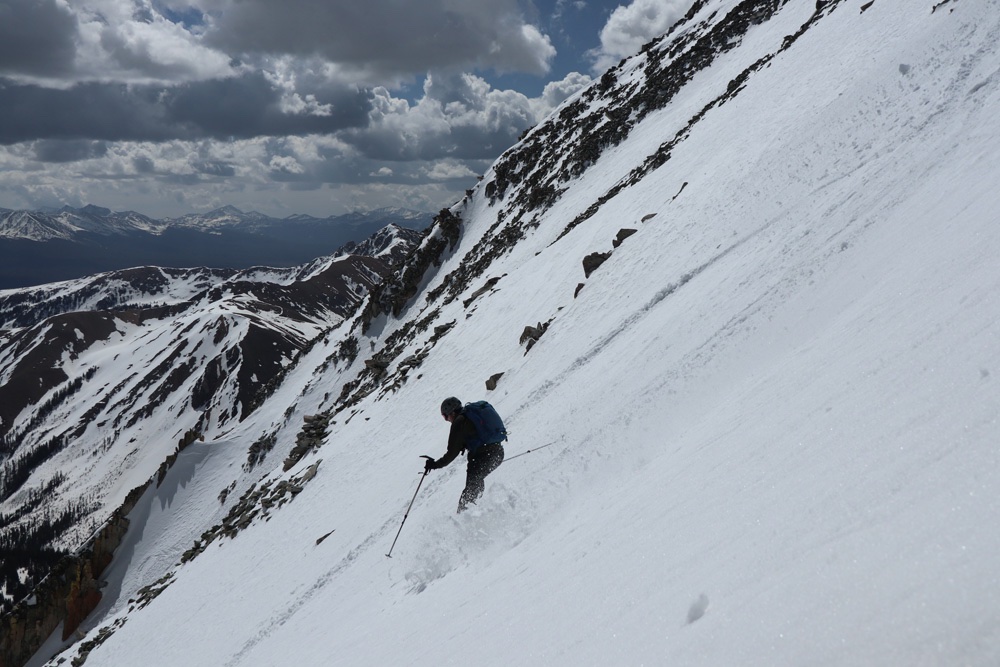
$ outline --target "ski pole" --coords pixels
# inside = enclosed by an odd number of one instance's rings
[[[535,452],[546,447],[551,446],[557,443],[559,441],[553,441],[553,442],[537,447],[533,449],[526,450],[526,451],[511,457],[504,459],[504,463],[524,455]]]
[[[396,536],[389,551],[386,555],[386,557],[391,558],[391,553],[399,536],[414,502],[420,487],[429,470],[426,469],[421,477],[413,497],[406,511]],[[433,458],[429,456],[422,456],[422,458],[431,459]]]

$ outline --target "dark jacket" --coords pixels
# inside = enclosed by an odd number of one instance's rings
[[[468,442],[477,437],[477,432],[474,424],[463,414],[458,414],[451,423],[451,427],[449,435],[447,451],[441,458],[435,461],[434,468],[441,468],[448,465],[460,454],[465,450]]]

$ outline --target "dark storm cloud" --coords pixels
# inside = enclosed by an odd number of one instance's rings
[[[149,91],[130,89],[126,85],[89,83],[62,90],[0,80],[0,144],[11,144],[39,139],[66,139],[129,140],[136,139],[165,140],[171,137],[170,125],[165,116],[165,109],[155,103],[156,97]]]
[[[0,145],[43,139],[84,139],[114,141],[160,141],[203,138],[228,139],[332,132],[365,124],[370,103],[366,93],[350,90],[315,92],[317,103],[330,106],[328,115],[286,113],[282,110],[281,95],[260,73],[235,78],[187,83],[171,87],[96,83],[84,83],[62,90],[0,80]]]
[[[335,98],[329,97],[320,101],[334,104],[334,113],[329,116],[320,116],[284,113],[280,107],[280,94],[260,73],[239,78],[199,82],[173,88],[167,93],[164,102],[172,121],[185,126],[196,128],[206,136],[217,138],[292,135],[329,132],[366,122],[367,104],[356,92],[342,93]]]
[[[147,156],[136,156],[132,158],[132,164],[137,173],[144,174],[151,174],[155,172],[155,162]]]
[[[460,3],[447,0],[427,0],[418,3],[393,0],[370,0],[364,3],[321,0],[289,0],[279,3],[268,0],[243,0],[239,2],[223,2],[212,28],[206,35],[206,43],[233,53],[250,52],[322,56],[342,65],[389,75],[414,73],[442,67],[476,65],[511,71],[544,72],[554,52],[549,40],[522,20],[517,0],[466,0]]]
[[[518,136],[532,124],[526,121],[518,128],[497,128],[492,130],[478,126],[450,126],[445,133],[429,129],[417,137],[398,132],[393,128],[376,129],[372,131],[351,132],[341,136],[368,158],[385,161],[434,160],[444,158],[467,159],[494,159],[496,155],[515,143]]]
[[[35,159],[41,162],[58,163],[65,163],[103,157],[108,151],[108,145],[105,141],[73,140],[64,141],[56,140],[39,140],[33,146]]]
[[[75,16],[52,0],[1,0],[0,5],[0,75],[22,74],[44,76],[59,75],[69,72],[73,67],[76,48],[77,22]]]

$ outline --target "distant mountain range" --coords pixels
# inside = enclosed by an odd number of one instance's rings
[[[389,224],[419,230],[428,227],[434,214],[399,208],[388,208],[321,218],[305,215],[273,218],[257,212],[244,212],[230,205],[209,212],[159,220],[130,211],[118,212],[91,205],[81,208],[66,207],[49,211],[0,210],[0,290],[78,278],[96,273],[139,266],[232,268],[245,269],[254,266],[288,267],[298,265],[324,254],[331,254],[345,244],[362,241]]]

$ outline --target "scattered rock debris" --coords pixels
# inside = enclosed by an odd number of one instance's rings
[[[598,268],[602,264],[611,256],[611,252],[603,253],[595,252],[586,256],[583,260],[583,269],[586,277],[589,278],[592,272]]]
[[[618,231],[616,238],[612,242],[613,248],[618,248],[624,241],[626,239],[637,232],[637,230],[632,228],[624,228]]]
[[[539,321],[536,326],[529,325],[524,328],[519,340],[519,344],[526,345],[525,355],[547,330],[551,321],[543,323]]]
[[[279,481],[270,480],[260,485],[254,484],[247,490],[222,521],[203,533],[200,539],[196,540],[193,546],[182,554],[180,563],[184,564],[192,560],[202,553],[215,540],[221,538],[234,538],[240,531],[249,527],[254,520],[260,518],[267,520],[273,510],[279,508],[302,492],[305,484],[315,477],[322,458],[313,464],[299,476]]]
[[[297,436],[295,445],[283,463],[283,470],[288,471],[308,453],[322,444],[328,433],[328,427],[330,423],[330,415],[325,413],[303,416],[304,425]]]
[[[499,380],[505,374],[502,372],[492,375],[485,383],[487,391],[491,391],[495,390]]]

